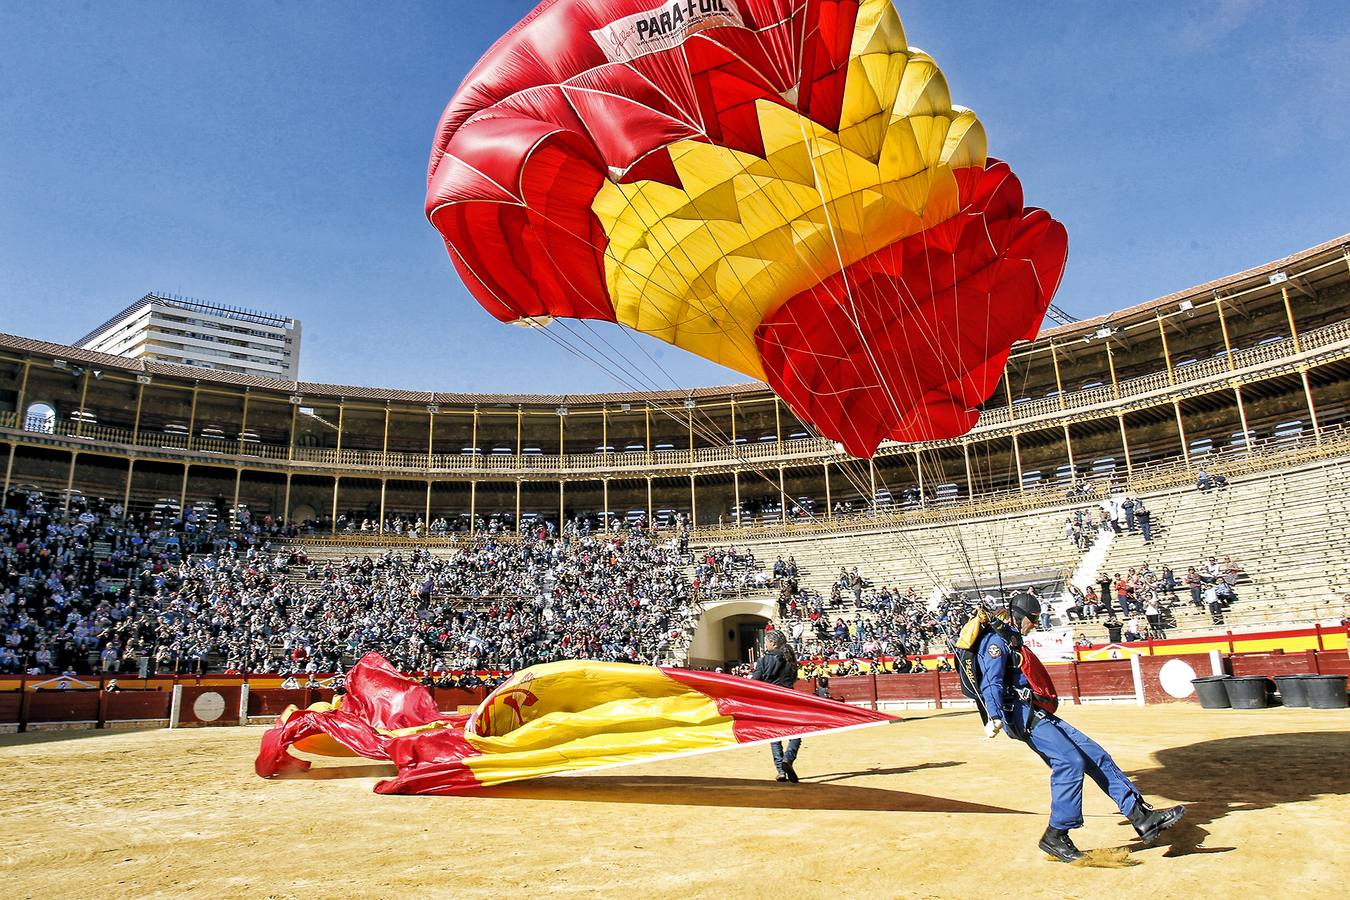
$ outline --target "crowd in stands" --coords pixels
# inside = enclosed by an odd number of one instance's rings
[[[779,620],[771,625],[785,631],[802,664],[822,665],[829,660],[841,660],[835,674],[847,674],[854,668],[868,672],[880,657],[895,657],[896,663],[886,665],[885,671],[910,671],[914,663],[906,657],[929,653],[931,644],[944,645],[947,636],[973,613],[979,600],[963,593],[943,596],[934,605],[912,587],[902,590],[896,587],[875,585],[861,575],[856,567],[842,570],[832,584],[829,597],[797,584],[794,565],[784,567],[784,575],[779,577]]]
[[[114,504],[76,502],[67,515],[40,495],[21,493],[7,497],[0,527],[0,671],[34,673],[254,671],[288,674],[337,671],[370,649],[408,671],[513,669],[564,657],[660,662],[685,638],[696,614],[678,539],[658,540],[637,527],[612,535],[528,533],[510,543],[490,534],[462,538],[443,556],[420,550],[316,564],[288,545],[291,534],[262,521],[231,530],[211,527],[192,510],[173,520],[153,514],[127,516]]]
[[[1100,506],[1076,509],[1065,521],[1065,539],[1084,552],[1091,547],[1101,532],[1129,533],[1140,532],[1145,543],[1152,543],[1154,528],[1152,512],[1141,499],[1127,494],[1119,501],[1112,499],[1105,500]]]
[[[1112,624],[1119,625],[1119,638],[1127,641],[1165,638],[1167,629],[1175,624],[1175,614],[1184,593],[1192,606],[1209,614],[1213,624],[1222,624],[1224,612],[1237,598],[1235,589],[1243,574],[1241,567],[1226,555],[1221,562],[1214,555],[1179,574],[1171,567],[1164,565],[1155,571],[1147,561],[1128,569],[1125,574],[1101,572],[1095,584],[1081,590],[1071,585],[1067,586],[1074,600],[1066,610],[1070,622],[1096,621],[1104,616],[1109,630]]]
[[[226,510],[169,509],[130,514],[115,503],[73,499],[68,510],[38,493],[18,492],[8,497],[0,517],[0,672],[46,674],[242,671],[304,675],[340,671],[366,651],[377,650],[402,669],[452,679],[448,673],[512,670],[563,657],[667,663],[685,646],[703,600],[777,586],[779,617],[769,627],[782,629],[806,666],[839,659],[838,674],[875,669],[882,658],[893,658],[896,671],[912,670],[910,658],[944,648],[947,639],[983,600],[969,593],[923,596],[914,590],[873,584],[855,568],[842,568],[825,594],[801,586],[796,559],[778,557],[767,570],[748,548],[716,547],[689,558],[687,525],[661,538],[637,523],[611,522],[612,533],[602,534],[590,518],[573,518],[558,535],[550,523],[536,522],[512,540],[495,533],[455,534],[439,554],[422,548],[315,563],[295,547],[296,531],[243,515],[228,528]],[[1144,563],[1074,593],[1070,622],[1108,621],[1124,641],[1163,636],[1186,599],[1220,623],[1242,573],[1232,559],[1211,557],[1181,572]],[[1108,527],[1149,531],[1143,503],[1128,497],[1114,511],[1083,509],[1067,525],[1087,530]],[[443,522],[395,519],[385,524],[397,535],[436,533]]]

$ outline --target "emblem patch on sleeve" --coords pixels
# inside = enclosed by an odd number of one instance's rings
[[[988,655],[995,658],[999,657],[1001,654],[1000,648],[996,645],[991,644],[988,649]]]

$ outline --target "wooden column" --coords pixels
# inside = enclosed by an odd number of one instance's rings
[[[288,461],[293,461],[294,457],[296,438],[296,433],[298,425],[298,415],[299,405],[294,403],[291,407],[291,419],[289,432],[288,451],[287,457]],[[340,439],[340,430],[339,432],[339,441]]]
[[[234,490],[233,504],[231,513],[234,518],[234,524],[237,525],[239,521],[238,515],[239,499],[241,485],[242,467],[236,467],[236,478]]]
[[[1066,408],[1063,386],[1060,368],[1058,361],[1058,350],[1053,339],[1050,339],[1049,346],[1057,390],[1058,407],[1062,410]]]
[[[1132,477],[1132,463],[1126,428],[1123,414],[1118,413],[1117,416],[1124,455],[1127,477]]]
[[[339,398],[338,432],[336,442],[335,459],[335,463],[342,464],[342,443],[345,413],[345,398]]]
[[[693,465],[695,449],[694,442],[693,415],[693,409],[690,405],[686,407],[687,418],[689,461]]]
[[[131,457],[128,462],[128,471],[124,491],[122,520],[125,521],[129,513],[129,506],[133,475],[134,471],[135,457]]]
[[[1222,299],[1216,297],[1215,304],[1221,329],[1221,333],[1224,344],[1227,363],[1227,367],[1230,372],[1235,370],[1235,362],[1231,343],[1230,334],[1226,322],[1226,317],[1224,312]]]
[[[825,493],[826,518],[829,520],[833,519],[831,488],[829,470],[831,465],[826,460],[823,464],[823,474]]]
[[[334,476],[334,482],[330,516],[331,524],[330,532],[336,534],[336,525],[338,505],[339,484],[341,476]]]
[[[1233,388],[1236,399],[1242,433],[1243,447],[1244,455],[1251,456],[1253,451],[1251,447],[1250,432],[1240,385],[1235,382]]]
[[[192,397],[190,411],[186,449],[190,451],[193,449],[193,444],[195,436],[195,420],[197,408],[199,391],[199,386],[195,383],[192,392]]]
[[[1110,345],[1111,338],[1105,338],[1105,347],[1107,355],[1108,366],[1112,387],[1113,398],[1118,400],[1120,396],[1119,383],[1115,366],[1114,365],[1114,355]]]
[[[691,472],[689,476],[690,480],[690,531],[697,529],[697,507],[696,496],[695,475]]]
[[[733,471],[734,512],[734,519],[736,527],[741,527],[742,521],[742,512],[740,498],[739,479],[739,475],[738,471]]]
[[[283,508],[280,520],[283,527],[288,526],[290,521],[290,502],[292,486],[292,474],[288,471],[286,474],[285,487],[283,501]]]
[[[180,514],[185,516],[186,510],[186,495],[191,463],[185,462],[183,472],[179,502],[179,508]]]
[[[1179,400],[1174,399],[1173,404],[1178,431],[1181,443],[1183,459],[1187,468],[1191,465],[1188,442],[1184,427],[1181,410],[1180,409]]]
[[[970,442],[967,440],[962,440],[962,446],[964,465],[967,482],[968,494],[968,498],[972,498],[975,493],[973,485],[973,476],[970,458]]]
[[[388,464],[388,448],[389,430],[391,411],[390,402],[386,400],[383,428],[381,466],[386,468]]]
[[[73,488],[73,481],[76,462],[79,452],[72,450],[63,502],[63,512],[68,512],[70,504],[70,495]]]
[[[523,527],[521,521],[522,482],[517,476],[515,487],[515,529],[518,536],[523,533]]]
[[[436,413],[433,407],[428,406],[428,432],[427,459],[426,468],[429,470],[434,467],[434,422]]]
[[[243,400],[243,406],[240,429],[238,439],[237,454],[242,456],[244,451],[245,435],[247,428],[247,422],[250,393],[248,389],[246,389]]]
[[[386,503],[386,497],[387,479],[381,477],[381,483],[379,513],[379,522],[376,534],[383,535],[384,530]],[[387,414],[386,416],[386,424],[387,422]]]
[[[431,514],[431,502],[432,482],[429,478],[426,483],[426,494],[424,518],[423,522],[424,524],[424,536],[430,530]]]
[[[1176,383],[1174,371],[1170,358],[1170,353],[1165,330],[1165,326],[1163,317],[1160,312],[1155,315],[1161,339],[1162,354],[1165,362],[1169,385]]]
[[[924,474],[922,466],[922,460],[921,451],[916,447],[914,450],[914,458],[917,477],[919,497],[919,504],[922,509],[926,504],[926,488]]]
[[[140,423],[145,387],[145,383],[139,381],[133,421],[133,426],[132,445],[139,445],[139,437]]]
[[[1281,294],[1290,330],[1291,337],[1294,343],[1295,353],[1302,353],[1301,341],[1295,321],[1290,301],[1287,283],[1281,285]]]
[[[1023,468],[1018,437],[1018,433],[1015,430],[1012,434],[1012,443],[1014,451],[1014,459],[1017,472],[1017,478],[1019,493],[1025,493],[1025,488],[1023,478]]]
[[[1299,370],[1312,427],[1314,434],[1315,442],[1320,444],[1321,440],[1321,434],[1314,402],[1308,376],[1308,370],[1306,366],[1300,366]]]
[[[785,473],[783,465],[779,465],[778,469],[780,494],[780,521],[785,524],[788,518],[787,513],[787,496],[785,488]]]
[[[470,508],[469,512],[470,524],[469,533],[470,537],[474,536],[476,529],[476,490],[477,480],[471,480],[470,485]],[[475,412],[475,421],[476,419],[476,410]]]
[[[86,412],[86,404],[88,385],[91,378],[90,369],[84,369],[82,376],[82,381],[80,398],[75,431],[75,436],[81,436],[83,429],[84,419]]]
[[[609,499],[609,477],[605,476],[602,480],[602,496],[603,532],[608,535],[610,526]]]

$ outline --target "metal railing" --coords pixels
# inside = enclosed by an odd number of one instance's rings
[[[36,439],[44,436],[154,450],[171,450],[245,463],[249,460],[291,461],[304,466],[370,471],[375,476],[396,472],[425,476],[438,473],[470,475],[561,476],[589,473],[601,475],[672,475],[744,465],[751,468],[810,460],[839,462],[848,458],[833,442],[816,437],[677,450],[635,451],[572,454],[515,454],[445,453],[297,447],[248,439],[230,439],[145,427],[138,430],[84,420],[31,417],[19,428],[19,413],[0,411],[0,428]],[[1185,391],[1207,382],[1226,383],[1239,377],[1257,375],[1264,368],[1298,365],[1332,347],[1350,354],[1350,322],[1338,322],[1301,334],[1297,351],[1292,337],[1233,352],[1231,369],[1227,353],[1195,363],[1122,381],[1114,388],[1107,385],[985,409],[973,430],[963,438],[914,444],[882,443],[877,455],[888,456],[923,449],[953,446],[1023,425],[1054,425],[1054,420],[1097,407],[1105,409],[1126,402]]]

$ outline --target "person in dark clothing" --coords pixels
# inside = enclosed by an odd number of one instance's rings
[[[766,651],[757,662],[751,678],[756,680],[792,689],[797,678],[798,665],[794,652],[788,644],[783,632],[775,630],[766,633]],[[794,765],[802,740],[794,737],[786,742],[776,741],[769,743],[779,783],[789,781],[795,783],[799,781]]]

